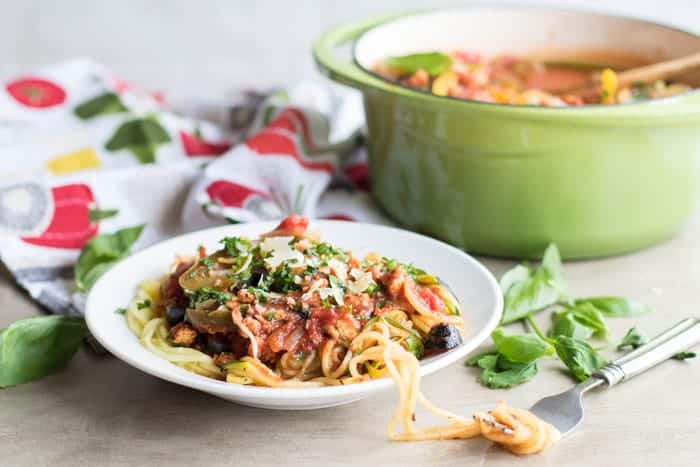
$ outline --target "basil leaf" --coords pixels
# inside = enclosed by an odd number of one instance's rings
[[[565,284],[563,279],[560,256],[556,245],[550,244],[546,249],[541,266],[533,270],[521,265],[507,272],[501,279],[501,287],[504,291],[504,310],[501,324],[507,324],[524,318],[529,314],[539,311],[557,302],[564,294]]]
[[[607,363],[586,341],[566,336],[558,336],[554,342],[554,346],[560,359],[569,369],[573,375],[578,381],[582,381],[586,379],[595,371]]]
[[[139,237],[145,225],[140,225],[119,230],[113,233],[101,234],[88,241],[82,249],[74,269],[75,280],[78,290],[85,292],[91,288],[100,276],[118,261],[129,254],[130,249]]]
[[[680,352],[670,357],[676,360],[683,360],[695,358],[697,356],[695,352],[690,352],[686,351],[684,352]]]
[[[633,350],[647,343],[648,339],[643,335],[634,327],[631,327],[627,332],[620,343],[617,347],[617,350],[621,351],[626,350]]]
[[[412,74],[421,69],[425,71],[431,76],[436,76],[449,70],[452,64],[452,59],[449,55],[439,52],[429,52],[427,53],[419,53],[388,58],[384,60],[385,65],[392,69],[405,74]]]
[[[565,311],[552,314],[552,326],[549,332],[549,337],[566,336],[585,340],[591,338],[594,332],[593,329],[578,322],[572,313]]]
[[[488,352],[476,356],[467,361],[467,365],[481,368],[482,372],[480,376],[480,381],[483,385],[493,389],[501,389],[510,388],[524,383],[532,379],[538,373],[538,368],[536,362],[526,363],[522,363],[512,362],[495,352]]]
[[[588,328],[592,331],[592,335],[603,337],[607,334],[608,330],[607,324],[604,317],[600,311],[589,302],[581,302],[581,303],[566,307],[563,313],[570,314],[574,321],[583,326]],[[577,336],[568,336],[572,338]]]
[[[544,253],[541,268],[548,272],[551,283],[558,288],[561,293],[565,292],[566,286],[563,276],[563,270],[559,250],[555,244],[549,244]]]
[[[488,351],[490,352],[485,352],[472,357],[465,362],[465,366],[474,366],[479,367],[483,369],[495,369],[497,364],[498,358],[498,352]]]
[[[515,335],[506,335],[502,328],[497,328],[491,335],[497,351],[508,360],[515,363],[531,363],[544,356],[553,355],[555,351],[552,345],[533,334]]]
[[[611,317],[632,317],[647,313],[651,311],[650,306],[620,297],[605,296],[603,297],[595,297],[576,299],[573,304],[589,303],[606,316]]]
[[[8,387],[29,382],[54,373],[65,367],[78,349],[87,333],[87,328],[83,319],[54,315],[26,319],[15,322],[0,332],[0,387]]]
[[[74,112],[76,116],[83,120],[88,119],[105,114],[112,114],[126,112],[129,110],[122,102],[119,96],[113,92],[108,92],[84,102],[76,107],[75,106]]]
[[[531,272],[530,268],[523,265],[517,265],[512,269],[506,272],[501,278],[499,282],[500,287],[503,294],[505,295],[511,287],[515,284],[519,282],[523,282],[529,278]]]

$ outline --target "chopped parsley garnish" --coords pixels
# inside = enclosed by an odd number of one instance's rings
[[[262,277],[258,285],[259,288],[265,291],[270,291],[285,294],[291,291],[300,289],[300,285],[294,281],[294,273],[287,262],[284,262],[273,272]]]
[[[384,262],[387,269],[387,270],[392,271],[398,267],[400,263],[394,259],[383,257]]]
[[[404,266],[406,270],[407,273],[415,280],[416,280],[418,276],[423,276],[427,274],[424,270],[418,268],[412,264],[409,264]]]
[[[342,281],[338,278],[336,276],[330,275],[329,274],[328,278],[331,285],[333,287],[340,288],[338,289],[344,290],[344,285]]]
[[[151,301],[148,299],[145,300],[136,304],[136,305],[139,310],[150,307],[151,305]]]
[[[222,305],[231,300],[232,294],[227,292],[205,287],[194,291],[189,291],[185,292],[189,295],[190,301],[190,307],[195,308],[199,305],[208,300],[216,300]]]
[[[386,300],[382,300],[377,303],[377,308],[383,308],[386,304]]]
[[[379,285],[375,282],[371,282],[365,291],[366,294],[372,295],[379,291],[380,289]]]
[[[331,308],[334,306],[331,304],[330,297],[325,297],[327,298],[322,299],[322,306],[325,308]]]
[[[247,291],[255,296],[256,300],[259,304],[266,304],[268,300],[268,295],[267,291],[257,287],[249,287],[248,286]]]
[[[428,276],[426,272],[412,264],[404,264],[392,258],[384,257],[382,259],[387,270],[392,271],[401,265],[404,268],[408,275],[412,277],[415,280],[422,276]]]
[[[116,314],[121,314],[121,315],[125,314],[127,310],[125,308],[121,307],[119,309],[118,307],[115,311]]]
[[[201,261],[206,267],[210,269],[214,268],[216,264],[214,260],[213,260],[209,257],[203,257],[201,260]]]
[[[347,261],[347,256],[346,252],[340,249],[333,247],[330,243],[320,242],[311,247],[312,248],[307,249],[305,253],[316,257],[322,260],[322,265],[327,265],[326,260],[333,258],[336,258],[344,262]]]
[[[227,251],[230,255],[235,257],[245,255],[250,251],[252,245],[250,241],[242,237],[225,237],[220,241],[224,246]]]
[[[276,313],[275,312],[265,313],[264,317],[267,321],[271,321],[276,317]]]

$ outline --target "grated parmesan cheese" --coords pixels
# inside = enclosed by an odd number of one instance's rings
[[[335,258],[328,261],[328,265],[335,276],[339,279],[344,283],[347,279],[347,265]]]
[[[348,291],[353,294],[357,295],[362,293],[373,283],[373,279],[371,273],[362,271],[358,269],[352,269],[350,272],[350,277],[356,279],[348,284]]]
[[[299,265],[303,264],[304,258],[303,254],[293,248],[290,243],[295,237],[287,236],[283,236],[279,237],[268,237],[259,245],[262,252],[272,252],[271,256],[265,259],[265,263],[273,270],[285,261],[293,261],[293,265]]]

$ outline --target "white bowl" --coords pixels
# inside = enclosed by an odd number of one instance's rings
[[[159,277],[166,273],[176,254],[189,254],[196,251],[198,245],[203,244],[209,252],[219,248],[219,240],[225,236],[245,236],[252,238],[275,227],[275,223],[250,223],[209,229],[170,239],[136,253],[114,266],[92,288],[86,303],[86,321],[93,336],[110,352],[127,363],[145,372],[168,381],[199,390],[245,405],[270,409],[301,410],[335,406],[355,401],[392,386],[392,381],[387,378],[351,385],[314,388],[272,388],[237,385],[204,377],[187,371],[149,352],[129,330],[124,316],[114,311],[128,305],[141,281]],[[467,331],[463,344],[449,352],[421,361],[421,375],[428,375],[450,364],[461,360],[487,338],[500,320],[502,309],[502,298],[498,284],[490,272],[474,259],[460,250],[434,239],[396,228],[342,221],[313,221],[310,228],[320,230],[325,240],[351,250],[358,256],[373,252],[418,266],[438,276],[450,286],[463,308]]]

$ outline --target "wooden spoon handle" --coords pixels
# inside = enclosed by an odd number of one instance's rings
[[[623,86],[639,82],[647,83],[666,78],[676,75],[694,67],[700,66],[700,52],[680,58],[631,69],[618,73],[618,85]]]

